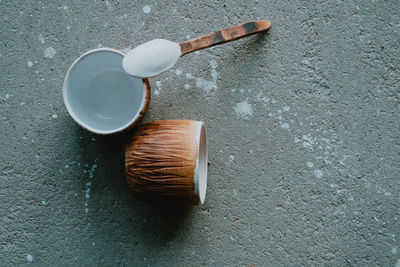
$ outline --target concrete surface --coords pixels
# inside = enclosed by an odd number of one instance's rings
[[[39,266],[210,266],[295,266],[301,265],[352,266],[400,266],[399,64],[400,16],[398,1],[190,1],[184,2],[136,1],[1,1],[0,6],[0,126],[0,266],[34,265]],[[68,115],[62,101],[61,90],[65,72],[73,60],[87,50],[103,46],[125,49],[158,37],[180,41],[252,19],[270,19],[274,25],[268,33],[185,56],[172,70],[151,80],[152,92],[151,107],[144,120],[188,118],[206,121],[208,133],[210,166],[208,191],[205,205],[184,211],[153,207],[134,200],[126,187],[123,168],[123,145],[128,136],[102,137],[93,135],[78,127]]]

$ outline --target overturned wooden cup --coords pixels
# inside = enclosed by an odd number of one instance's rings
[[[199,204],[199,202],[204,203],[207,183],[207,147],[205,127],[203,122],[188,120],[166,120],[146,123],[138,128],[125,150],[125,169],[127,182],[135,197],[144,200],[182,206],[195,205]]]

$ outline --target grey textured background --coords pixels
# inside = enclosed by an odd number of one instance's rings
[[[114,266],[249,266],[287,266],[310,265],[350,266],[400,266],[399,64],[400,16],[398,1],[192,1],[163,3],[158,1],[12,1],[0,0],[0,265],[75,266],[87,265]],[[144,121],[163,119],[193,119],[205,121],[208,132],[210,166],[206,203],[186,211],[162,209],[132,199],[124,181],[123,148],[127,136],[101,137],[93,135],[77,126],[68,115],[62,101],[61,90],[65,72],[74,59],[89,49],[103,46],[124,49],[158,37],[181,41],[252,19],[270,19],[273,25],[268,34],[251,37],[183,57],[172,70],[150,80],[152,88],[152,100]]]

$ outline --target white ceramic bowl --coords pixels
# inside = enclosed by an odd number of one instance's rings
[[[63,92],[63,97],[66,108],[73,119],[82,127],[94,133],[104,135],[120,132],[134,126],[143,116],[148,106],[150,99],[150,87],[147,79],[140,79],[132,77],[125,72],[122,66],[122,60],[125,54],[118,50],[107,48],[99,48],[87,52],[74,61],[70,67],[64,79]]]

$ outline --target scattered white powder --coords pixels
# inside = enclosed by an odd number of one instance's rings
[[[185,85],[184,83],[184,88],[187,90],[191,89],[191,85],[186,83]]]
[[[154,92],[154,94],[158,96],[159,95],[160,95],[161,90],[162,92],[162,88],[161,85],[162,87],[162,82],[160,81],[156,81],[156,84],[157,88]]]
[[[182,74],[182,71],[179,67],[178,69],[176,69],[175,73],[178,77],[179,76]]]
[[[149,14],[151,12],[152,6],[146,5],[143,7],[143,12],[147,14]]]
[[[312,168],[314,165],[314,163],[312,162],[307,162],[307,166],[310,168]]]
[[[214,82],[216,82],[218,77],[218,71],[217,73],[216,69],[218,66],[217,62],[215,61],[217,60],[212,60],[210,61],[211,71],[211,76]]]
[[[266,107],[268,107],[269,101],[270,103],[270,98],[268,98],[262,95],[262,92],[260,92],[256,97],[256,102],[263,102],[263,106]],[[269,114],[269,116],[272,117],[272,115],[270,115],[271,114],[273,113],[269,113]]]
[[[281,109],[285,112],[286,112],[290,110],[290,107],[289,106],[285,106]]]
[[[27,65],[28,67],[32,67],[33,66],[33,62],[32,61],[28,61]]]
[[[69,32],[71,28],[71,26],[66,26],[66,28]]]
[[[302,139],[304,140],[302,144],[304,145],[302,146],[309,149],[313,149],[313,145],[315,144],[315,140],[310,137],[310,135],[302,135]]]
[[[93,164],[92,168],[91,169],[90,171],[89,169],[89,178],[92,179],[93,177],[93,173],[98,166],[97,164]]]
[[[63,9],[66,10],[68,9],[68,6],[63,6]]]
[[[229,161],[232,162],[233,162],[235,158],[234,155],[230,155],[229,157]]]
[[[288,123],[283,123],[279,126],[284,129],[289,129],[290,127]]]
[[[314,170],[314,174],[316,178],[320,178],[324,175],[322,171],[320,170]]]
[[[208,94],[213,88],[215,91],[216,87],[216,83],[215,82],[206,80],[200,77],[201,78],[196,78],[196,87],[204,89]]]
[[[88,200],[90,197],[91,188],[92,182],[90,181],[86,183],[85,198],[86,199],[84,203],[85,209],[84,208],[85,213],[88,213],[89,211],[88,204]],[[90,170],[86,170],[83,172],[87,173],[88,171],[89,175],[89,178],[92,179],[94,178],[93,174],[95,170],[98,166],[96,163],[94,164],[93,164]],[[86,168],[90,165],[86,164],[85,165]]]
[[[57,114],[53,114],[52,117],[53,119],[57,119],[58,117],[58,115]]]
[[[237,116],[243,119],[249,119],[249,118],[253,113],[253,109],[251,104],[249,104],[247,99],[242,102],[239,103],[238,102],[234,108],[235,112]]]
[[[106,1],[105,3],[107,7],[107,10],[111,11],[112,9],[112,7],[109,1]]]
[[[42,45],[43,44],[45,43],[45,40],[42,34],[40,34],[38,38]]]
[[[396,254],[397,252],[397,248],[395,247],[393,247],[391,251],[392,254]]]
[[[26,259],[27,257],[28,262],[32,262],[34,258],[31,254],[27,254]]]
[[[55,56],[56,52],[56,50],[54,48],[50,47],[49,47],[45,49],[44,52],[45,57],[49,58],[53,58]]]
[[[186,78],[191,79],[195,79],[195,84],[198,88],[202,89],[207,93],[209,93],[216,90],[217,88],[217,79],[219,74],[216,70],[216,69],[218,65],[216,61],[211,59],[210,63],[211,69],[211,74],[212,80],[210,81],[205,79],[201,77],[197,78],[195,77],[190,73],[186,73]],[[177,75],[180,75],[178,71]]]

